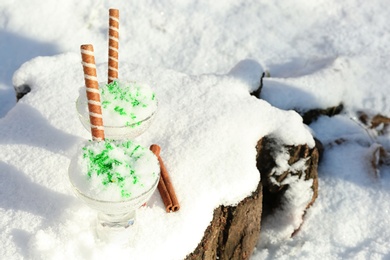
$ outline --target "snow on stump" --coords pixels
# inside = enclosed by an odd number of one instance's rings
[[[257,161],[257,166],[260,171],[263,185],[263,226],[261,242],[266,244],[278,241],[292,236],[298,231],[302,224],[304,215],[306,211],[314,202],[318,195],[318,173],[317,171],[321,148],[321,143],[316,140],[316,146],[311,149],[307,144],[293,146],[284,144],[271,136],[266,136],[261,139],[257,145],[258,156]]]
[[[32,238],[32,255],[50,259],[50,253],[71,247],[77,242],[78,246],[69,258],[83,255],[86,249],[96,255],[113,253],[136,259],[157,259],[163,255],[171,259],[249,259],[260,236],[261,242],[267,237],[263,230],[273,231],[267,221],[261,220],[263,190],[265,186],[260,185],[260,174],[255,161],[263,156],[255,149],[258,141],[265,136],[273,136],[282,147],[307,145],[309,154],[315,145],[312,135],[302,121],[302,117],[294,111],[281,110],[264,101],[252,96],[253,86],[235,74],[190,76],[169,70],[144,68],[135,64],[123,64],[121,72],[123,78],[153,86],[159,105],[159,110],[152,126],[136,140],[143,145],[158,144],[162,147],[164,162],[169,172],[181,206],[179,211],[167,214],[165,206],[158,193],[154,194],[147,205],[137,210],[137,227],[130,247],[119,249],[109,243],[102,246],[95,238],[91,225],[96,219],[87,212],[82,213],[84,220],[80,220],[80,212],[86,209],[75,204],[59,211],[67,211],[62,216],[52,216],[52,226],[34,230],[35,233],[53,235],[58,243],[53,243],[49,252],[42,250],[40,235]],[[19,120],[4,131],[17,140],[12,134],[15,129],[29,129],[29,136],[23,138],[30,144],[41,147],[46,157],[59,156],[69,160],[76,146],[90,136],[79,121],[75,105],[83,79],[80,70],[80,56],[72,53],[50,57],[39,57],[26,63],[15,73],[13,82],[15,86],[29,85],[33,91],[13,109],[13,113],[19,113],[24,120]],[[296,220],[287,231],[287,238],[301,225],[303,212],[313,197],[313,178],[302,182],[294,173],[292,177],[287,177],[283,182],[289,181],[285,194],[299,190],[306,192],[289,206],[293,209],[298,209]],[[306,155],[290,166],[286,163],[290,157],[288,151],[275,158],[276,174],[282,173],[290,167],[296,172],[310,161]],[[107,64],[97,64],[98,73],[107,70]],[[60,167],[57,180],[67,171],[67,167]],[[84,239],[68,242],[69,237],[81,238],[90,237],[88,241]],[[67,219],[66,225],[56,219]],[[60,233],[52,234],[53,229],[60,230]],[[275,151],[287,149],[276,146]],[[49,188],[56,192],[57,186]]]

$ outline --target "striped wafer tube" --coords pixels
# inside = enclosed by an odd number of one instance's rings
[[[89,44],[80,46],[83,67],[86,90],[91,128],[92,139],[97,141],[104,140],[104,132],[101,107],[99,87],[97,77],[93,46]]]
[[[113,80],[118,78],[118,59],[119,37],[119,10],[117,9],[109,9],[109,31],[108,35],[109,39],[108,62],[108,83],[111,83]]]

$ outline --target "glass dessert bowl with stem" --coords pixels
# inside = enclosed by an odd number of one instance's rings
[[[125,139],[133,139],[146,131],[152,122],[157,112],[158,103],[155,94],[149,86],[145,84],[129,81],[116,80],[108,84],[106,83],[99,83],[100,95],[103,118],[104,129],[106,138],[118,140]],[[91,128],[88,107],[88,101],[83,87],[76,102],[76,108],[78,112],[79,118],[84,127],[89,131]]]
[[[97,211],[97,223],[96,230],[98,238],[103,241],[109,242],[114,241],[126,244],[128,239],[131,234],[131,227],[135,224],[136,218],[136,211],[149,200],[156,189],[160,178],[159,164],[157,159],[151,151],[129,140],[123,141],[105,140],[98,142],[91,142],[84,143],[79,151],[71,160],[69,167],[68,174],[71,186],[76,196],[84,202],[89,207]]]

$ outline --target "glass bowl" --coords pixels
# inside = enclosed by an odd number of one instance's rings
[[[113,242],[113,241],[125,244],[131,231],[130,228],[135,222],[136,218],[136,210],[146,204],[156,189],[160,178],[160,172],[156,173],[156,178],[152,185],[145,187],[145,191],[139,195],[132,197],[116,201],[107,201],[94,198],[82,192],[73,180],[77,174],[77,161],[76,156],[71,159],[68,171],[68,175],[71,186],[76,196],[88,206],[97,211],[97,223],[96,230],[98,238],[106,242]]]
[[[150,126],[157,112],[158,103],[155,99],[155,108],[152,112],[145,115],[138,121],[127,125],[111,125],[105,124],[104,111],[103,114],[103,118],[104,130],[105,138],[115,140],[128,139],[132,139],[140,135],[146,131]],[[86,96],[85,87],[83,87],[81,92],[79,96],[76,101],[76,107],[78,114],[80,120],[83,126],[90,132],[91,128],[88,107],[88,101]],[[99,83],[99,86],[105,85],[107,83]],[[147,86],[143,86],[143,88],[150,88]],[[135,84],[133,81],[129,84]]]

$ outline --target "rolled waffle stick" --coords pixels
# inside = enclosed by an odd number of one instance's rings
[[[91,129],[92,139],[96,141],[104,140],[104,130],[103,125],[101,105],[100,98],[99,86],[97,78],[96,68],[94,56],[94,50],[92,44],[86,44],[80,46],[82,61],[84,75],[88,105],[89,114]]]
[[[114,80],[118,78],[118,60],[119,38],[119,10],[117,9],[109,9],[109,25],[108,36],[109,40],[108,49],[108,83],[110,83]]]

